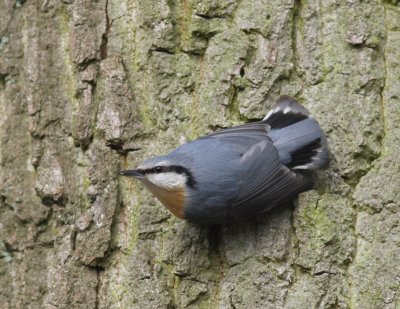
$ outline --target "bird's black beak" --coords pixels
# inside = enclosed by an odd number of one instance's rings
[[[137,170],[124,170],[119,172],[119,175],[130,177],[137,178],[142,178],[145,176],[142,173]]]

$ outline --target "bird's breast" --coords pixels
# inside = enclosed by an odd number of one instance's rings
[[[178,218],[183,219],[184,217],[185,196],[185,192],[183,188],[179,188],[170,190],[163,189],[150,183],[145,183],[146,186],[154,196],[156,196],[159,201],[171,212]]]

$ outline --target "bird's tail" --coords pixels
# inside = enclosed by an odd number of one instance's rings
[[[308,110],[299,104],[293,99],[287,96],[282,96],[274,107],[266,116],[262,122],[267,123],[271,128],[268,134],[273,141],[275,146],[278,150],[281,161],[285,165],[294,169],[303,169],[314,170],[326,167],[329,162],[329,152],[325,135],[319,124],[310,114]]]

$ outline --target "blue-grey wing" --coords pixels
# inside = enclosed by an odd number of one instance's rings
[[[199,138],[200,139],[204,139],[212,137],[217,138],[222,138],[230,136],[238,136],[238,135],[242,136],[246,135],[247,136],[266,136],[268,131],[270,130],[270,126],[266,123],[260,122],[252,122],[254,123],[249,123],[229,128],[224,129]]]
[[[200,140],[215,139],[223,143],[228,145],[239,152],[243,153],[243,152],[248,150],[250,147],[259,142],[266,139],[270,139],[268,135],[270,128],[268,124],[260,122],[255,122],[221,130],[197,139]]]
[[[292,170],[281,163],[277,149],[273,145],[272,141],[268,138],[261,141],[251,147],[242,157],[240,161],[243,166],[244,171],[239,184],[240,189],[238,194],[231,207],[230,215],[238,219],[255,215],[266,211],[270,209],[280,202],[296,197],[299,193],[312,187],[312,179],[308,174]]]

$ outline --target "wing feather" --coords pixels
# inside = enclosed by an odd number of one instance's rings
[[[270,127],[268,124],[260,122],[256,122],[254,123],[250,123],[218,131],[202,137],[197,140],[213,139],[217,139],[224,144],[228,144],[232,146],[240,153],[245,153],[248,149],[262,140],[269,139],[268,134]]]
[[[267,211],[277,204],[285,200],[293,198],[299,193],[312,187],[312,180],[309,175],[291,170],[280,162],[279,155],[271,140],[265,139],[254,145],[243,155],[241,162],[244,166],[245,171],[241,180],[239,193],[231,208],[231,216],[241,218],[250,216]]]
[[[224,138],[232,136],[247,136],[251,137],[252,136],[265,137],[270,129],[270,127],[267,123],[259,122],[250,123],[230,128],[227,128],[210,134],[199,138],[199,140],[203,139],[212,138]]]

